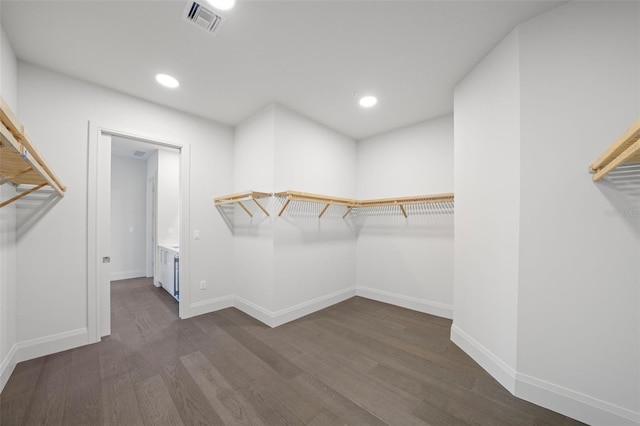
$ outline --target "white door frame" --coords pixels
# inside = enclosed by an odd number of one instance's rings
[[[146,265],[146,277],[154,277],[154,285],[157,278],[155,271],[156,258],[155,260],[157,233],[156,227],[157,201],[156,192],[157,182],[157,171],[151,178],[146,180],[146,191],[147,195],[146,206]]]
[[[99,342],[102,337],[110,334],[110,312],[109,271],[108,264],[103,262],[103,257],[110,257],[110,224],[111,136],[117,136],[144,141],[148,143],[174,148],[180,150],[180,250],[181,254],[179,270],[181,285],[180,292],[179,315],[181,319],[187,317],[190,304],[190,266],[190,248],[189,244],[190,227],[189,223],[190,213],[190,144],[165,140],[160,136],[146,134],[90,121],[89,126],[88,169],[88,214],[87,221],[88,227],[87,250],[87,324],[89,343]]]

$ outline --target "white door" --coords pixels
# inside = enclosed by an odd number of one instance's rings
[[[99,157],[101,160],[97,165],[97,193],[101,195],[97,197],[97,220],[100,225],[97,230],[97,248],[99,276],[98,285],[99,297],[102,305],[100,312],[100,337],[110,335],[111,326],[110,315],[110,257],[111,202],[111,136],[107,134],[100,134],[97,148]]]

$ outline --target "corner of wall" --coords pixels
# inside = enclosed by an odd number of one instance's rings
[[[11,375],[14,370],[17,363],[17,345],[14,344],[4,359],[0,360],[0,393],[3,390]]]

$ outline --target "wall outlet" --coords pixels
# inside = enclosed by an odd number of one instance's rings
[[[194,230],[194,240],[199,240],[200,238],[200,231],[198,230]]]
[[[207,281],[203,280],[201,281],[200,282],[200,290],[205,290],[206,288],[206,282]]]

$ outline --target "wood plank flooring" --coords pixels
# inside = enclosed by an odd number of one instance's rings
[[[165,291],[154,287],[149,278],[112,282],[112,335],[99,343],[20,363],[0,396],[0,425],[294,425],[330,426],[335,425],[527,425],[531,426],[576,425],[580,423],[512,396],[449,340],[451,321],[357,297],[272,330],[234,308],[185,320],[177,319],[178,304]]]

